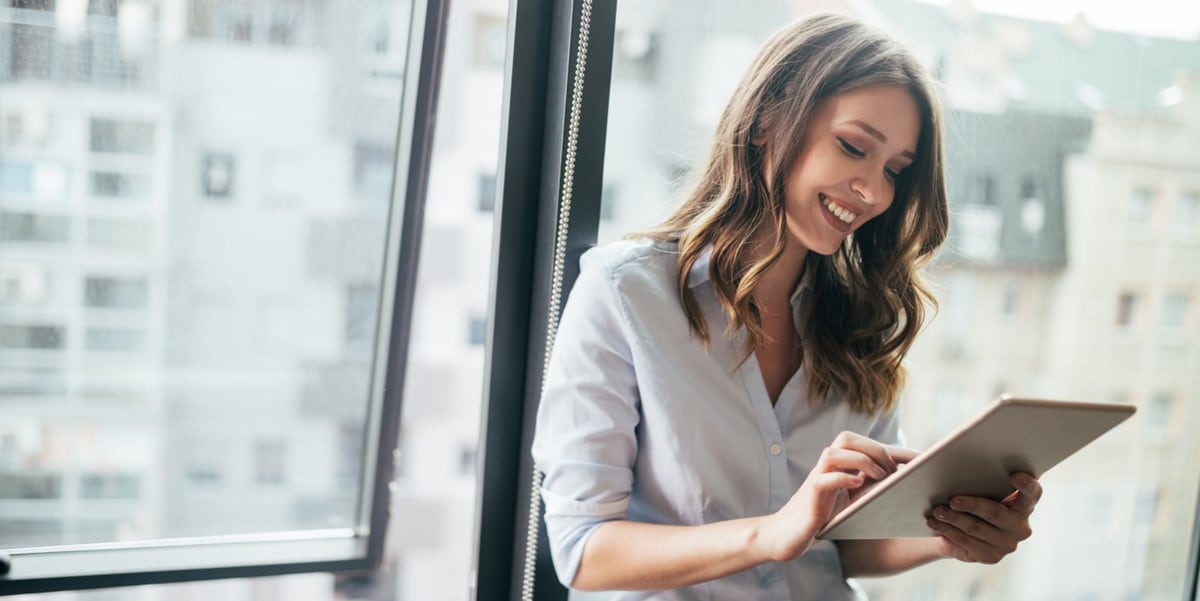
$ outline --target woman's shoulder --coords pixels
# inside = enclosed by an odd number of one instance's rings
[[[645,281],[666,283],[673,286],[676,279],[675,274],[678,267],[677,243],[644,238],[634,238],[615,241],[588,249],[580,259],[581,273],[592,272],[610,279],[619,286],[634,281]]]

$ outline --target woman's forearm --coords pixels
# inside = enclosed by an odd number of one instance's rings
[[[845,540],[837,542],[845,576],[852,577],[885,576],[908,570],[943,557],[937,538],[910,538],[904,539],[870,540]]]
[[[598,528],[587,541],[581,563],[571,586],[583,590],[651,590],[683,587],[736,573],[768,561],[771,557],[760,536],[762,518],[746,518],[695,526],[671,526],[625,521],[608,522]]]

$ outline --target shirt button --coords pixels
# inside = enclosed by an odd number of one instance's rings
[[[782,445],[775,443],[770,446],[770,454],[777,456],[781,454],[783,450]]]

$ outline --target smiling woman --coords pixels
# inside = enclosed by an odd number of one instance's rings
[[[1013,480],[1019,493],[1004,503],[971,497],[944,508],[945,527],[923,539],[833,543],[814,536],[856,490],[891,473],[916,454],[899,446],[896,400],[904,375],[901,363],[921,322],[927,294],[915,272],[946,237],[947,211],[941,160],[940,108],[930,80],[912,56],[891,39],[851,18],[820,13],[783,28],[767,41],[745,74],[720,120],[701,175],[678,209],[657,229],[587,252],[560,324],[539,409],[533,456],[545,474],[541,493],[554,560],[562,583],[584,590],[622,590],[619,599],[743,598],[765,590],[779,598],[850,599],[858,595],[846,576],[895,573],[943,557],[993,564],[1029,535],[1028,518],[1042,491],[1032,478]]]
[[[1187,198],[1198,185],[1190,166],[1154,153],[1164,146],[1195,149],[1195,106],[1176,99],[1178,90],[1194,90],[1200,58],[1196,42],[1120,34],[1088,27],[1007,17],[907,0],[879,0],[859,14],[905,42],[935,78],[946,105],[945,146],[951,236],[922,274],[938,294],[942,314],[929,321],[907,355],[908,377],[899,411],[906,441],[917,449],[932,443],[1001,392],[1087,400],[1117,400],[1144,405],[1144,414],[1170,415],[1171,426],[1136,422],[1046,479],[1047,493],[1029,520],[1035,535],[997,567],[938,562],[886,579],[859,580],[873,599],[1068,598],[1073,597],[1179,599],[1194,561],[1187,561],[1191,530],[1171,527],[1195,521],[1200,446],[1183,434],[1200,425],[1200,395],[1181,357],[1200,359],[1199,320],[1166,319],[1184,305],[1195,318],[1198,268],[1190,259],[1197,236],[1176,237],[1175,219],[1190,223]],[[656,4],[628,0],[618,7],[617,30],[641,31],[652,22],[657,85],[651,95],[635,79],[618,77],[612,86],[605,169],[607,195],[600,230],[602,243],[661,220],[665,208],[690,192],[681,173],[701,178],[707,136],[720,128],[708,107],[735,88],[712,72],[742,72],[753,57],[738,50],[765,38],[780,22],[806,16],[805,4],[771,5],[751,14],[732,2]],[[851,218],[849,238],[859,238],[895,213],[920,157],[898,175],[894,205],[859,228],[866,206],[852,191],[829,189],[834,176],[808,188],[828,212],[809,207],[809,221],[837,241],[839,224]],[[892,143],[892,132],[871,117],[838,131],[831,157],[868,156],[881,142],[860,126],[874,127]],[[1135,229],[1123,222],[1134,203],[1145,218]],[[1155,263],[1179,266],[1177,272],[1146,269]]]

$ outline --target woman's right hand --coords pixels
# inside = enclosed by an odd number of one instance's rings
[[[918,454],[914,450],[883,444],[855,432],[843,431],[825,448],[816,464],[792,498],[779,511],[764,518],[763,527],[757,538],[766,557],[774,561],[789,561],[804,553],[814,544],[816,535],[833,516],[861,493],[865,484],[883,479],[897,470],[899,465],[913,460]]]

